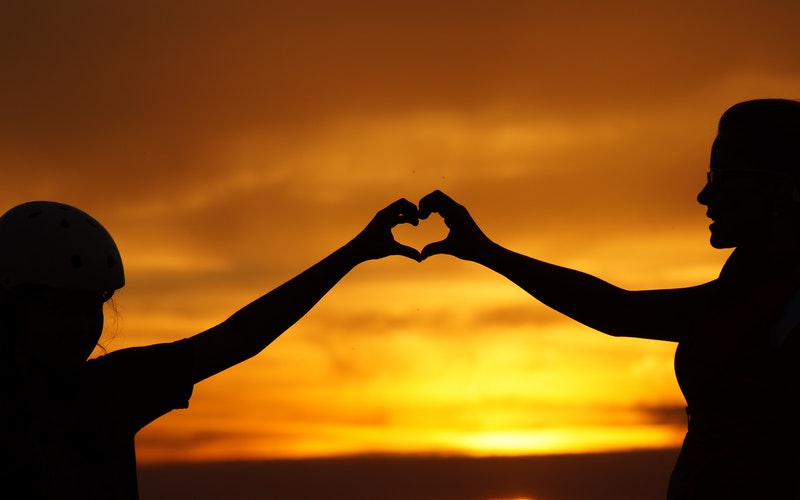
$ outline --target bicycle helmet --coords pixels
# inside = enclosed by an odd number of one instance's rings
[[[0,217],[0,286],[7,289],[23,284],[42,285],[82,291],[113,291],[124,286],[124,273],[120,254],[111,236],[101,224],[80,209],[61,203],[49,201],[32,201],[13,207]]]

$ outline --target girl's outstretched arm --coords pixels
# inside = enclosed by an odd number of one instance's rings
[[[401,223],[418,224],[417,206],[402,198],[379,212],[362,232],[345,245],[302,273],[242,308],[222,323],[194,336],[189,339],[193,346],[195,361],[195,383],[200,381],[256,355],[302,317],[337,283],[356,266],[365,261],[393,255],[401,255],[421,262],[421,254],[415,249],[395,242],[391,231],[394,226]]]
[[[701,310],[715,285],[711,282],[694,287],[664,290],[631,291],[620,288],[594,276],[575,270],[551,264],[508,250],[489,239],[478,226],[465,208],[440,191],[434,191],[419,202],[419,218],[426,219],[433,211],[441,215],[450,231],[444,240],[427,245],[422,251],[422,259],[438,254],[447,254],[478,263],[506,277],[544,304],[587,326],[610,335],[678,341],[697,312]]]

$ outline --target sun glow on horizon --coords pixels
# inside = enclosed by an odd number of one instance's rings
[[[529,300],[498,315],[487,315],[478,308],[460,317],[441,318],[434,299],[429,312],[417,311],[409,318],[402,306],[391,317],[373,316],[368,302],[350,299],[348,291],[360,295],[359,287],[343,290],[343,297],[322,304],[274,346],[254,360],[198,385],[189,412],[173,412],[142,431],[140,458],[143,462],[173,460],[231,460],[237,458],[292,458],[370,454],[448,454],[482,456],[594,452],[678,446],[686,429],[680,415],[682,402],[671,373],[672,345],[607,337],[535,310]],[[238,428],[216,433],[205,433],[227,410],[217,404],[224,397],[238,417]],[[472,285],[450,288],[451,297],[469,309],[469,298],[456,290],[482,289],[485,294],[493,287]],[[374,333],[336,343],[356,323]],[[306,367],[300,374],[296,370],[297,362]],[[428,291],[436,296],[442,292],[434,287]],[[569,338],[570,349],[560,347]],[[462,332],[471,331],[470,341]],[[499,289],[496,298],[506,297]]]

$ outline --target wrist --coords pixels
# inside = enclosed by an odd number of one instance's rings
[[[482,265],[487,266],[501,258],[509,251],[500,245],[489,239],[486,238],[475,246],[470,260]]]
[[[358,236],[356,237],[345,244],[336,251],[342,264],[343,265],[352,268],[363,262],[377,258],[371,254],[369,245]]]

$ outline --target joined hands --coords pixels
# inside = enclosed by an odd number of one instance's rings
[[[365,260],[382,258],[391,255],[401,255],[420,262],[428,257],[439,254],[447,254],[466,260],[476,260],[483,250],[492,244],[472,218],[466,208],[442,192],[437,190],[421,198],[418,206],[405,199],[400,199],[378,212],[369,224],[351,243],[358,245],[362,250]],[[419,225],[419,221],[427,219],[432,213],[438,213],[443,219],[449,231],[448,235],[442,240],[427,244],[421,251],[396,241],[391,229],[399,224]]]

